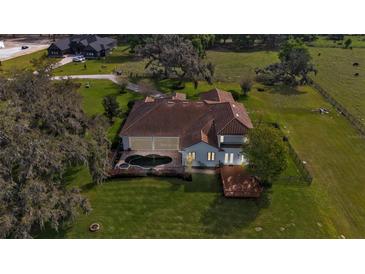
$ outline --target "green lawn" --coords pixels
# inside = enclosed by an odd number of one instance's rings
[[[311,48],[311,52],[314,62],[318,68],[319,73],[313,79],[332,95],[334,98],[342,104],[354,115],[365,122],[365,49],[355,48],[353,50],[333,48]],[[352,66],[355,62],[359,63],[358,67]],[[359,73],[359,76],[354,76],[355,73]]]
[[[122,69],[123,73],[129,75],[130,72],[140,74],[144,72],[144,68],[145,64],[142,60],[136,59],[133,55],[129,54],[129,50],[127,46],[120,46],[112,50],[111,54],[104,58],[100,59],[88,60],[84,63],[70,63],[58,68],[54,70],[54,75],[72,75],[95,74],[109,74],[113,72],[115,68]],[[86,70],[84,65],[86,64]]]
[[[47,50],[42,50],[14,58],[6,61],[2,61],[2,65],[0,67],[0,73],[9,73],[11,70],[16,69],[29,69],[33,68],[31,61],[34,59],[38,59],[46,55],[47,54]],[[52,58],[51,60],[52,62],[56,62],[60,59],[56,58]]]
[[[279,182],[271,189],[266,192],[260,200],[227,199],[222,196],[221,184],[219,178],[213,175],[194,175],[191,183],[179,179],[150,177],[133,179],[122,179],[109,181],[100,186],[93,185],[86,169],[80,169],[70,177],[71,184],[80,187],[91,202],[94,210],[88,215],[83,215],[78,218],[75,224],[57,233],[48,231],[39,237],[46,238],[210,238],[289,238],[294,236],[303,238],[314,237],[328,237],[326,229],[318,227],[315,203],[307,204],[310,199],[309,187],[299,183],[283,183]],[[103,225],[101,231],[94,233],[88,232],[88,226],[93,222],[98,222]],[[309,221],[303,218],[303,212],[310,215],[313,219]],[[264,229],[259,233],[255,229],[258,225]],[[299,209],[293,212],[292,205]]]
[[[80,93],[83,97],[83,108],[86,114],[92,116],[90,115],[102,114],[104,111],[102,103],[104,97],[108,95],[113,95],[117,96],[117,100],[122,109],[122,112],[125,114],[120,118],[116,119],[113,124],[110,128],[108,132],[108,136],[110,140],[114,140],[117,133],[128,109],[127,105],[129,101],[135,100],[141,98],[140,95],[130,91],[120,94],[118,86],[112,82],[108,80],[74,80],[82,84],[79,90]],[[89,88],[85,87],[88,82],[90,86]]]
[[[242,52],[215,51],[207,51],[207,59],[212,62],[215,66],[215,77],[218,81],[233,82],[239,82],[243,74],[248,73],[254,73],[254,69],[258,67],[263,67],[278,61],[277,53],[273,51]]]

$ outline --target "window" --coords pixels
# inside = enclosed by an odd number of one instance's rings
[[[223,143],[224,141],[224,136],[221,135],[220,138],[220,143]]]
[[[196,153],[194,152],[189,152],[187,157],[188,159],[195,160],[196,158]]]
[[[214,161],[215,159],[215,152],[208,152],[208,161]]]

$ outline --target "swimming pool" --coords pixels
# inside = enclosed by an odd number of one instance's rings
[[[163,156],[154,154],[150,154],[145,156],[139,155],[134,155],[128,156],[125,160],[125,162],[131,165],[142,166],[140,167],[148,168],[152,168],[161,165],[167,164],[171,162],[172,162],[172,158],[167,156]]]

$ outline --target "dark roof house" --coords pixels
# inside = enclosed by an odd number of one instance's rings
[[[73,35],[68,37],[60,39],[51,44],[48,50],[48,57],[60,57],[66,54],[81,54],[88,58],[94,58],[103,57],[110,52],[112,48],[116,47],[117,41],[114,39],[107,37],[103,37],[96,35]]]

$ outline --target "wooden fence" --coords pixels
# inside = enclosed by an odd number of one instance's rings
[[[287,144],[290,157],[292,158],[295,164],[302,176],[305,182],[309,184],[313,181],[313,178],[310,173],[306,166],[300,158],[292,146],[289,141],[286,141]]]
[[[337,101],[324,89],[317,83],[315,83],[312,79],[312,87],[320,93],[325,99],[328,102],[346,118],[358,131],[361,135],[365,136],[365,127],[363,123],[346,109],[344,106]]]
[[[289,155],[292,159],[298,170],[301,176],[304,181],[305,182],[309,184],[313,181],[313,178],[308,170],[306,165],[296,152],[294,148],[292,146],[289,141],[285,136],[284,132],[281,129],[280,125],[277,123],[272,123],[272,127],[273,126],[279,130],[280,130],[281,134],[283,137],[283,139],[286,144],[288,148]],[[294,177],[290,176],[292,177],[288,178],[287,177],[288,181],[295,181]]]

